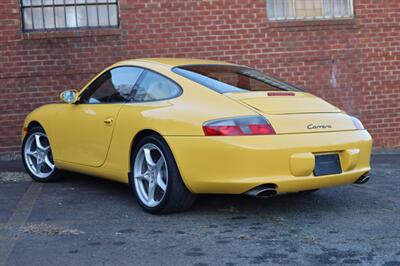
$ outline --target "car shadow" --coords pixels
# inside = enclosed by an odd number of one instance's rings
[[[349,200],[347,195],[351,193],[343,191],[342,196],[338,197],[336,195],[338,191],[332,191],[332,189],[324,189],[311,194],[301,194],[297,193],[280,195],[268,198],[259,198],[242,195],[210,194],[198,195],[195,203],[189,212],[202,214],[209,213],[229,213],[233,214],[238,213],[282,213],[296,213],[312,209],[317,210],[325,209],[326,210],[337,211],[346,206],[345,201]],[[57,184],[61,185],[74,187],[76,190],[87,191],[95,191],[100,195],[107,195],[119,200],[125,204],[132,204],[132,208],[140,208],[135,200],[130,187],[126,184],[119,183],[86,175],[72,173],[68,173],[67,177]],[[343,190],[352,189],[348,187],[342,187]]]

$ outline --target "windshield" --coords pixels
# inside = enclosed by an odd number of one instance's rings
[[[271,77],[253,69],[244,67],[227,65],[191,65],[187,66],[182,66],[173,68],[173,72],[185,77],[200,84],[220,93],[244,92],[249,91],[302,91],[302,90],[294,86]]]

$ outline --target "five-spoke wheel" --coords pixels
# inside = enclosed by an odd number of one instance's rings
[[[41,127],[34,127],[29,130],[24,140],[22,150],[22,155],[24,164],[27,171],[34,180],[42,182],[52,181],[56,179],[57,174],[57,170],[54,162],[50,145],[48,138],[44,131]]]
[[[138,196],[145,205],[149,207],[154,207],[158,205],[165,195],[167,189],[168,177],[168,169],[165,158],[161,150],[155,145],[151,143],[147,143],[141,147],[135,158],[134,167],[134,181]]]
[[[132,166],[131,183],[133,186],[133,190],[138,201],[142,208],[151,213],[166,213],[186,210],[193,204],[195,197],[186,187],[183,182],[171,151],[163,138],[157,135],[150,135],[142,139],[134,146],[134,150],[132,156]]]

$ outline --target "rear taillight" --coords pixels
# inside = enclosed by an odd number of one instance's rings
[[[269,121],[264,118],[260,116],[249,116],[247,117],[243,117],[224,119],[214,120],[207,122],[203,124],[203,129],[206,136],[231,136],[254,135],[274,135],[275,132]]]
[[[364,128],[363,124],[362,123],[359,119],[355,117],[351,117],[354,125],[355,126],[357,130],[363,130]]]

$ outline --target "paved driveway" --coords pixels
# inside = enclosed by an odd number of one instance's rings
[[[239,196],[201,196],[191,211],[167,216],[155,216],[144,213],[135,201],[128,187],[123,185],[78,175],[72,175],[63,182],[48,184],[31,183],[22,170],[19,161],[0,162],[0,225],[0,264],[11,265],[244,265],[253,264],[326,265],[331,264],[400,265],[400,155],[382,154],[373,156],[373,179],[366,185],[355,185],[323,190],[309,196],[289,195],[263,200]]]

